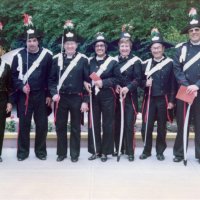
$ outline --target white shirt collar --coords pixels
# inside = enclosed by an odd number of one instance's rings
[[[159,62],[163,60],[164,58],[164,56],[163,56],[159,59],[157,59],[153,58],[154,61]]]
[[[192,45],[200,45],[200,41],[195,43],[191,41],[190,41]]]

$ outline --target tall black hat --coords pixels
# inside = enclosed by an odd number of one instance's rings
[[[181,34],[187,34],[188,32],[191,28],[200,27],[200,18],[197,13],[197,10],[195,8],[191,8],[189,12],[189,15],[190,19],[187,25],[181,32]]]
[[[120,35],[118,39],[112,41],[111,44],[112,45],[116,47],[114,48],[118,48],[119,41],[122,39],[126,39],[131,41],[133,45],[132,46],[132,50],[137,50],[139,45],[140,45],[140,43],[137,39],[133,40],[131,35],[130,33],[132,32],[133,28],[133,26],[129,24],[123,24],[122,27]]]
[[[165,48],[169,48],[174,47],[174,45],[170,43],[165,41],[160,33],[157,28],[153,28],[151,31],[151,40],[149,45],[148,46],[149,49],[153,44],[158,43],[163,44],[161,45],[165,46]]]
[[[64,25],[63,27],[64,29],[64,42],[69,41],[73,41],[78,42],[78,39],[74,29],[74,25],[72,21],[73,20],[67,20]]]
[[[112,44],[118,46],[118,44],[121,38],[122,40],[123,38],[128,39],[132,42],[131,34],[130,33],[133,28],[130,24],[123,24],[122,27],[120,35],[120,37],[112,42]]]
[[[91,53],[94,52],[95,44],[98,42],[103,42],[107,45],[107,49],[108,51],[112,51],[112,49],[109,42],[107,40],[103,32],[99,32],[97,33],[96,33],[91,43],[89,44],[88,45],[86,49],[86,53],[87,52]]]
[[[33,24],[32,20],[32,16],[29,15],[25,13],[26,14],[23,14],[24,29],[25,27],[24,32],[22,36],[24,40],[25,39],[30,38],[28,39],[35,38],[40,39],[43,35],[43,33],[41,31],[37,30],[35,26]]]

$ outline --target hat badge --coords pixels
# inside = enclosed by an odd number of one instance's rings
[[[29,34],[34,34],[36,32],[32,29],[28,29],[27,32]]]
[[[66,35],[67,38],[73,37],[75,35],[71,32],[68,32]]]
[[[105,40],[104,36],[100,35],[97,37],[97,40]]]
[[[152,41],[156,41],[160,39],[159,38],[158,36],[154,36],[152,39]]]

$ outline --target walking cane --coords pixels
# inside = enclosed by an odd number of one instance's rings
[[[187,135],[188,127],[189,117],[191,105],[190,103],[187,109],[186,115],[184,123],[184,128],[183,137],[183,141],[184,155],[184,164],[186,167],[187,163]]]
[[[96,149],[96,144],[95,135],[94,126],[93,115],[92,100],[92,93],[91,91],[89,97],[90,95],[90,114],[92,129],[92,134],[94,147],[95,159],[96,157],[96,152],[97,154]]]
[[[121,120],[120,135],[120,140],[119,145],[117,158],[117,162],[119,162],[120,158],[120,154],[121,150],[123,137],[124,127],[124,107],[123,102],[124,102],[121,92],[120,95],[120,104],[121,116]]]
[[[187,91],[187,87],[185,86],[180,86],[180,87],[176,96],[176,98],[181,100],[189,104],[188,105],[188,106],[184,122],[183,137],[183,144],[184,162],[183,162],[186,167],[187,164],[187,136],[188,128],[189,118],[191,106],[194,100],[197,95],[197,92],[191,93],[193,94],[188,94]]]
[[[28,73],[29,61],[28,63],[29,59],[29,53],[27,48],[26,60],[26,64],[27,78],[27,82],[25,86],[28,90],[29,88],[29,92],[27,94],[26,92],[25,107],[25,116],[27,113],[28,107],[29,97],[30,87],[28,81],[29,76]],[[32,17],[27,14],[22,15],[24,16],[24,26],[30,27],[33,26],[32,19]],[[26,41],[30,40],[29,39],[29,30],[27,30],[27,39]]]
[[[54,121],[55,124],[56,122],[57,115],[58,105],[60,100],[60,98],[59,99],[57,102],[56,100],[55,106]],[[64,56],[62,55],[63,53],[63,49],[64,39],[64,35],[63,37],[64,33],[63,33],[62,37],[61,46],[61,56]],[[63,67],[63,63],[62,61],[62,65],[59,69],[59,73],[58,84],[60,82],[61,72],[61,71]],[[59,91],[58,89],[58,96],[60,97]]]
[[[147,105],[147,111],[146,109],[147,114],[146,117],[147,115],[145,130],[144,146],[145,147],[146,146],[147,132],[148,125],[149,113],[150,97],[151,93],[151,86],[149,86],[148,96]]]

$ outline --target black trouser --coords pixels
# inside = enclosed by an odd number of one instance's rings
[[[187,109],[187,104],[180,100],[177,100],[177,116],[176,114],[177,124],[178,128],[174,146],[173,151],[174,156],[183,158],[184,157],[183,148],[183,136],[184,120]],[[192,117],[193,117],[194,126],[195,136],[195,158],[200,159],[200,94],[198,91],[198,94],[193,103],[191,107],[190,114],[190,122]],[[188,136],[189,134],[189,128],[188,130]]]
[[[124,134],[125,151],[127,155],[134,155],[135,142],[134,133],[134,127],[136,119],[137,105],[137,100],[135,96],[133,100],[131,93],[128,93],[124,101]],[[118,123],[120,123],[119,121]]]
[[[30,131],[32,115],[33,115],[34,121],[36,126],[35,133],[35,154],[39,156],[42,155],[47,155],[46,146],[46,140],[48,127],[48,123],[46,106],[46,102],[45,91],[41,90],[37,91],[31,91],[29,95],[29,97],[27,113],[25,115],[25,108],[26,110],[25,103],[26,95],[22,92],[19,93],[18,101],[19,123],[18,147],[17,153],[17,157],[23,158],[28,157],[29,153],[30,143]]]
[[[2,153],[2,150],[4,135],[5,127],[6,117],[6,112],[7,98],[7,94],[4,92],[0,92],[0,157]]]
[[[80,95],[76,94],[61,94],[60,96],[60,100],[58,106],[56,121],[57,144],[57,155],[62,156],[66,156],[67,154],[68,141],[67,138],[67,131],[68,115],[70,112],[71,121],[70,126],[70,133],[71,131],[70,138],[70,157],[75,158],[79,157],[80,153],[80,134],[81,128],[80,130],[81,124],[81,114],[80,107],[81,109],[82,98]]]
[[[94,128],[96,144],[96,149],[97,153],[108,155],[113,153],[114,149],[114,114],[115,98],[112,89],[108,88],[109,89],[101,89],[101,90],[97,95],[93,95],[92,98],[93,103],[92,101]],[[88,139],[88,152],[94,154],[94,145],[93,141],[91,123],[91,119],[89,124]],[[103,133],[101,137],[101,113],[102,115],[102,125]],[[89,115],[90,117],[90,112]]]
[[[151,154],[152,146],[152,135],[154,127],[154,123],[157,119],[157,131],[156,146],[156,150],[157,154],[162,154],[166,148],[167,147],[166,142],[166,132],[167,112],[167,105],[166,101],[165,96],[151,96],[150,98],[149,113],[148,117],[146,115],[146,120],[143,118],[145,118],[146,108],[147,107],[145,104],[145,111],[143,116],[142,131],[141,129],[142,134],[143,142],[145,137],[146,123],[147,117],[148,119],[148,123],[146,137],[146,144],[144,148],[143,153],[149,155]],[[147,101],[146,99],[146,103],[147,105]]]

